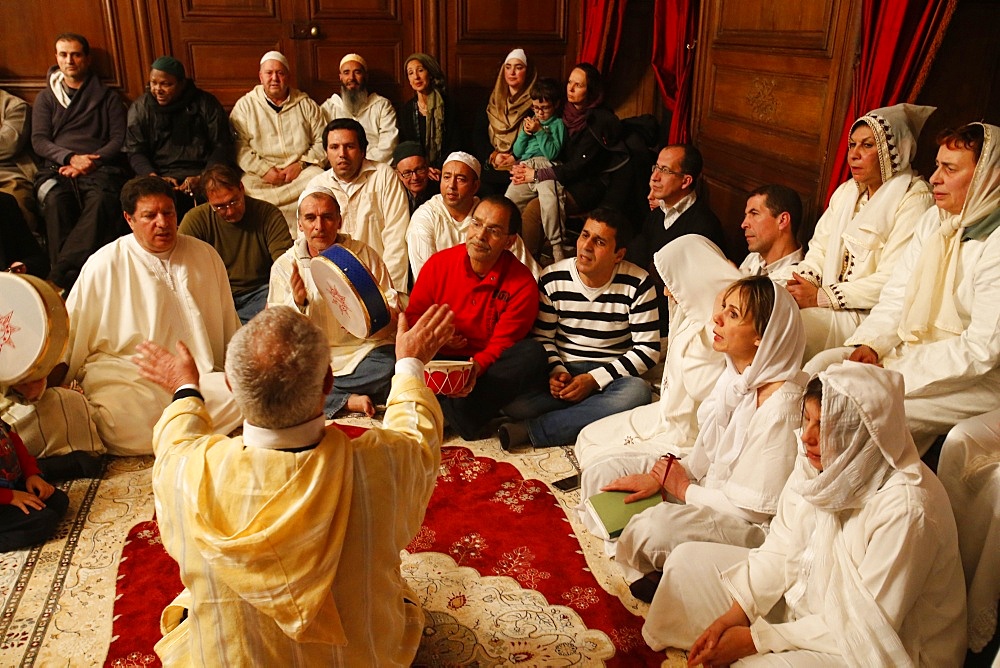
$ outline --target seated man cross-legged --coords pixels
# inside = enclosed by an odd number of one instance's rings
[[[471,359],[474,367],[466,386],[453,395],[440,397],[442,408],[449,424],[466,440],[481,438],[485,427],[515,397],[546,382],[546,357],[542,344],[532,339],[525,339],[538,313],[538,287],[529,269],[510,252],[520,228],[520,213],[514,203],[502,196],[488,196],[478,203],[466,232],[466,243],[437,252],[428,259],[415,283],[406,312],[409,320],[414,321],[434,303],[447,304],[454,310],[456,335],[442,348],[441,356],[450,359]]]
[[[541,274],[539,314],[533,336],[544,344],[549,360],[549,383],[523,396],[505,409],[506,414],[520,421],[500,426],[500,445],[506,449],[529,442],[537,448],[574,443],[581,428],[595,420],[651,402],[650,385],[639,376],[656,364],[660,354],[659,324],[655,284],[645,270],[623,259],[628,241],[628,224],[623,215],[607,208],[591,212],[577,241],[577,255],[551,265]]]
[[[321,186],[310,185],[303,193],[298,208],[300,234],[292,247],[279,258],[272,267],[268,304],[293,306],[315,323],[324,333],[330,348],[330,361],[334,376],[334,386],[327,396],[325,406],[326,416],[331,418],[344,407],[351,411],[374,415],[376,404],[384,404],[389,392],[395,361],[393,339],[400,297],[393,288],[386,266],[371,247],[341,232],[342,219],[335,193]],[[321,294],[310,269],[310,260],[337,244],[353,252],[373,275],[385,295],[392,321],[381,330],[364,339],[352,335],[342,326]]]

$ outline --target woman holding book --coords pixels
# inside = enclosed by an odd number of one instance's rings
[[[751,655],[755,666],[961,666],[965,655],[965,592],[954,517],[943,485],[920,460],[904,416],[902,375],[875,366],[849,362],[831,367],[810,383],[804,396],[800,453],[765,542],[756,550],[704,543],[688,543],[671,554],[642,631],[651,648],[690,647],[689,665],[728,665]]]
[[[677,544],[698,540],[755,548],[764,541],[769,521],[777,509],[778,497],[793,467],[796,449],[794,431],[800,422],[801,397],[806,379],[799,366],[806,339],[796,305],[788,293],[763,276],[741,278],[722,292],[713,320],[713,349],[726,357],[726,367],[699,413],[699,434],[690,455],[681,460],[634,451],[602,462],[598,475],[607,480],[613,475],[621,476],[602,488],[607,491],[627,491],[626,503],[660,494],[665,501],[631,518],[616,545],[616,560],[639,576],[630,589],[638,598],[650,601],[666,558]]]

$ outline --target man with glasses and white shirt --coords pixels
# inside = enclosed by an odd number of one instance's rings
[[[472,212],[465,235],[465,243],[435,253],[424,264],[411,293],[406,315],[408,321],[414,322],[434,304],[447,304],[454,313],[455,334],[441,350],[438,357],[448,359],[472,359],[473,370],[465,387],[452,395],[439,397],[447,421],[466,441],[484,437],[484,429],[506,404],[532,387],[547,383],[547,357],[540,342],[525,338],[533,326],[538,310],[538,288],[532,273],[510,252],[521,226],[521,217],[516,205],[504,196],[484,197]]]
[[[656,271],[652,266],[653,255],[669,242],[686,234],[701,234],[725,251],[724,237],[721,224],[706,202],[697,196],[696,188],[703,164],[701,153],[692,145],[669,145],[660,151],[650,178],[650,202],[656,205],[643,223],[641,230],[626,255],[626,259],[655,275]]]
[[[286,222],[280,210],[273,204],[247,196],[238,174],[229,166],[218,164],[207,168],[201,176],[201,184],[208,202],[198,206],[186,214],[180,226],[180,233],[198,238],[214,247],[225,264],[236,309],[243,325],[266,306],[271,266],[293,243]]]

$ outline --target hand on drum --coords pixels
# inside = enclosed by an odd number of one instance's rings
[[[138,366],[140,374],[148,380],[164,388],[168,393],[172,394],[180,387],[187,384],[199,384],[199,371],[188,349],[183,342],[178,341],[176,347],[178,355],[173,355],[166,349],[151,341],[145,341],[137,346],[137,356],[133,358],[133,362]]]
[[[476,360],[469,358],[473,365],[473,367],[466,385],[457,392],[445,396],[452,398],[462,398],[468,396],[473,390],[481,370],[480,364]]]
[[[452,336],[454,332],[454,315],[448,306],[434,304],[426,311],[411,328],[408,323],[404,313],[399,314],[396,343],[396,351],[397,359],[402,359],[410,357],[416,358],[425,364],[431,360],[438,351]]]

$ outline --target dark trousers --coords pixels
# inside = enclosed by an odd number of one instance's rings
[[[480,437],[485,426],[508,404],[520,395],[547,383],[548,373],[547,357],[541,343],[532,339],[525,339],[506,349],[478,380],[472,392],[465,398],[438,397],[448,423],[466,440],[475,440]]]
[[[14,505],[0,505],[0,553],[12,551],[32,546],[46,541],[52,536],[68,507],[69,501],[68,496],[61,490],[55,489],[52,495],[45,501],[45,508],[38,510],[30,508],[27,514]]]
[[[82,266],[92,253],[128,230],[123,220],[119,198],[121,183],[116,172],[103,175],[100,171],[73,179],[54,173],[45,181],[37,180],[40,208],[44,218],[51,266],[49,280],[68,291],[76,280]]]

